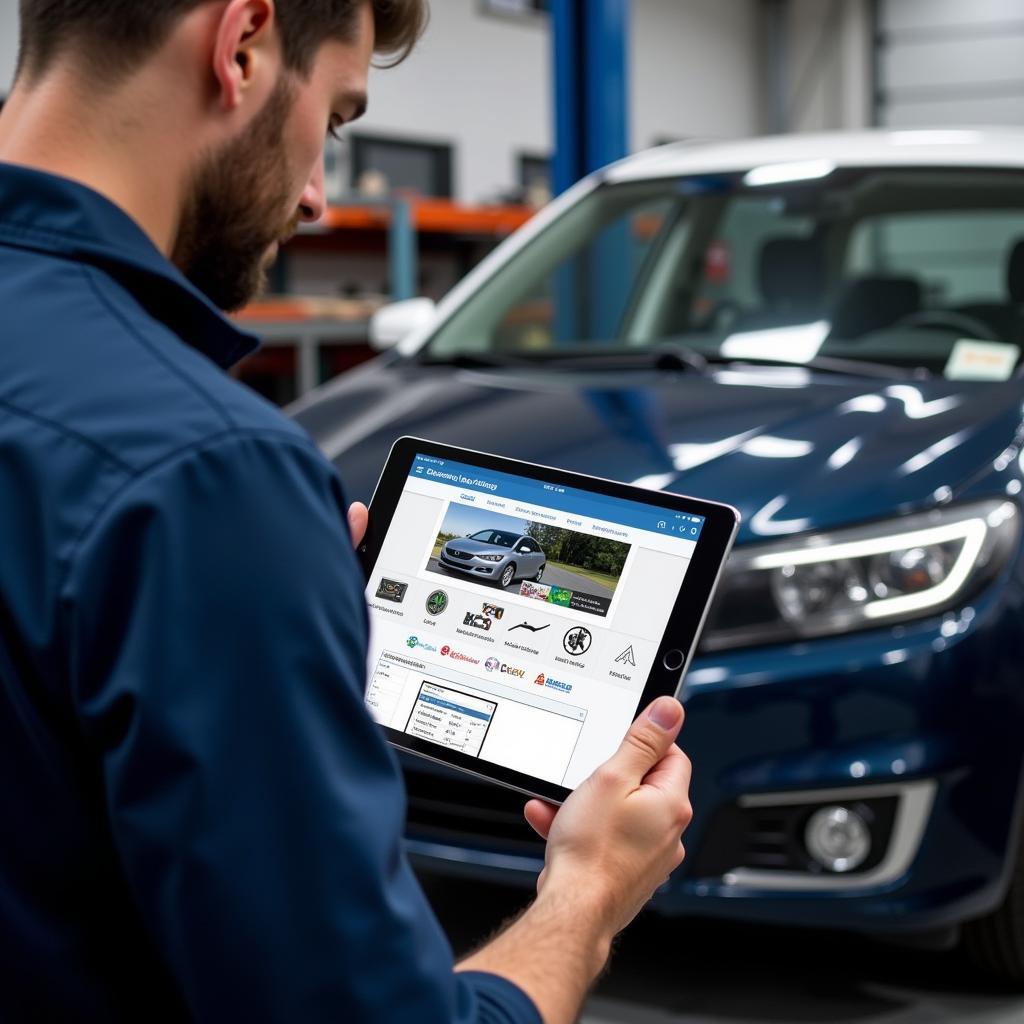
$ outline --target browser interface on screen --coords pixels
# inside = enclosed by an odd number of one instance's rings
[[[370,666],[366,704],[377,721],[393,729],[573,789],[616,749],[632,720],[704,523],[703,518],[426,456],[416,456],[367,589],[371,623]]]

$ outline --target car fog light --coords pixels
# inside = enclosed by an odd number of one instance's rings
[[[865,861],[871,851],[871,837],[869,828],[863,817],[855,811],[843,806],[828,806],[817,811],[809,818],[804,836],[807,849],[813,859],[829,871],[839,873],[854,870]]]

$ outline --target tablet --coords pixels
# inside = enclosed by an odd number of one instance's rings
[[[396,442],[371,500],[368,530],[359,551],[366,575],[371,630],[366,706],[395,747],[558,803],[615,751],[636,716],[656,696],[678,692],[740,519],[731,506],[632,486],[412,438]]]

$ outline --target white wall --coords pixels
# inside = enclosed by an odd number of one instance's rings
[[[476,0],[431,0],[431,25],[416,52],[399,68],[371,73],[369,115],[355,130],[456,143],[453,171],[457,199],[478,203],[517,183],[517,153],[550,154],[553,138],[549,25],[545,17],[518,19],[483,15]]]
[[[542,17],[519,19],[481,15],[477,0],[432,0],[431,28],[412,57],[397,69],[372,72],[369,116],[356,129],[370,133],[455,143],[453,174],[458,199],[478,203],[517,183],[517,153],[549,155],[552,145],[549,19]],[[17,42],[17,0],[0,0],[0,95],[6,94],[14,72]]]
[[[784,58],[787,104],[787,128],[792,131],[853,130],[870,126],[872,114],[872,43],[870,35],[870,10],[867,0],[789,0]]]
[[[426,37],[405,66],[375,74],[371,82],[371,104],[365,131],[457,141],[455,181],[459,199],[477,202],[515,184],[517,152],[550,154],[554,142],[550,23],[547,18],[513,19],[482,15],[476,0],[432,0],[432,21]],[[757,0],[633,0],[628,59],[630,79],[630,144],[633,150],[650,147],[658,138],[706,135],[729,137],[754,133],[758,128]]]
[[[17,51],[18,5],[16,0],[0,0],[0,98],[8,94],[13,77],[16,63]]]
[[[546,17],[508,18],[483,15],[477,0],[431,0],[432,16],[429,31],[412,58],[396,69],[372,72],[369,115],[354,131],[454,143],[453,177],[457,198],[468,203],[491,199],[516,185],[518,153],[550,154],[554,140],[550,24]],[[730,137],[757,132],[759,125],[759,95],[757,0],[633,0],[633,22],[629,41],[631,148],[646,148],[660,138],[698,136]],[[7,92],[16,59],[17,0],[0,0],[0,94]]]
[[[633,21],[630,44],[631,110],[631,145],[634,150],[647,148],[659,139],[697,136],[732,137],[755,133],[760,129],[757,0],[633,0]]]

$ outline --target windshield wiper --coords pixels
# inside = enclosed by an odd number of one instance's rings
[[[554,368],[583,368],[589,370],[608,370],[632,368],[705,371],[709,362],[703,355],[681,344],[673,343],[650,348],[626,348],[591,345],[549,349],[514,354],[498,353],[460,353],[441,358],[426,358],[421,361],[427,365],[449,365],[464,368],[502,368],[513,367]]]
[[[708,364],[707,358],[697,351],[679,343],[666,343],[657,346],[607,349],[590,346],[572,351],[544,356],[546,365],[563,366],[575,366],[585,362],[588,369],[621,369],[638,367],[673,371],[690,370],[702,373],[706,371]]]
[[[727,357],[714,353],[705,355],[680,343],[672,342],[651,347],[613,348],[592,345],[524,353],[462,352],[439,358],[424,357],[419,361],[423,365],[439,365],[468,369],[546,368],[555,369],[582,369],[600,371],[637,368],[661,370],[706,372],[709,364],[722,365],[756,364],[795,367],[822,372],[894,380],[919,380],[931,378],[931,373],[926,367],[909,367],[830,356],[817,356],[803,362],[769,355],[759,356]]]
[[[458,368],[473,369],[503,368],[535,365],[537,361],[531,358],[521,356],[484,352],[459,352],[448,356],[436,357],[427,356],[419,360],[421,365],[453,366]]]
[[[906,379],[919,380],[931,378],[932,374],[926,367],[903,367],[889,364],[828,356],[817,356],[807,360],[790,360],[782,357],[764,356],[725,357],[719,355],[708,357],[714,363],[735,365],[744,363],[788,366],[846,375],[854,375],[890,379]]]

